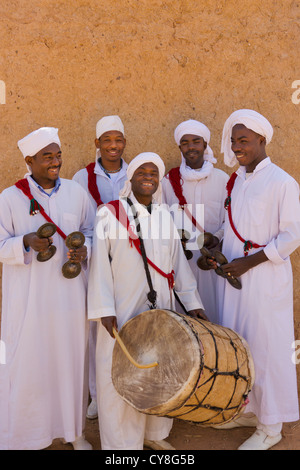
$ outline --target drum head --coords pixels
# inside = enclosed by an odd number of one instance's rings
[[[173,409],[182,405],[198,383],[203,365],[203,358],[201,345],[197,337],[188,326],[184,316],[171,311],[155,309],[144,312],[127,322],[122,328],[119,334],[130,354],[138,363],[143,364],[158,362],[158,366],[147,369],[141,369],[132,364],[126,356],[116,341],[113,352],[112,379],[114,386],[120,396],[128,403],[136,409],[144,413],[164,416]]]

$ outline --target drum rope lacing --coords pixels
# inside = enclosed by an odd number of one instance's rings
[[[196,319],[207,331],[212,337],[214,344],[216,358],[215,363],[215,368],[210,368],[203,363],[203,358],[204,354],[202,351],[202,346],[197,334],[191,322],[184,318],[180,315],[193,331],[200,347],[201,365],[199,374],[199,378],[196,382],[196,384],[189,397],[183,404],[181,403],[174,411],[181,408],[183,412],[177,415],[172,413],[172,418],[178,418],[190,413],[200,408],[209,409],[216,412],[216,417],[221,413],[224,417],[224,412],[236,409],[238,414],[241,404],[234,406],[230,406],[235,394],[238,380],[240,379],[248,383],[249,377],[240,374],[238,365],[234,371],[222,372],[218,370],[219,355],[216,340],[213,333],[204,322]],[[209,395],[218,376],[220,375],[227,376],[231,376],[235,378],[235,383],[232,394],[225,408],[223,408],[203,403]],[[199,404],[195,404],[189,405],[185,404],[194,393],[196,389],[199,389],[211,381],[212,382],[210,387],[203,399],[200,401],[197,395],[194,396]],[[212,373],[211,377],[199,386],[199,382],[202,374],[203,368],[207,369]],[[237,349],[229,335],[230,343],[234,350],[237,363],[238,364]],[[205,424],[206,421],[210,421],[212,419],[210,418],[204,421],[198,422],[198,424]],[[245,401],[250,391],[250,389],[247,393],[243,395]],[[184,408],[189,408],[185,412]]]

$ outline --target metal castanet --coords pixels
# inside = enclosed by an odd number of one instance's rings
[[[80,274],[81,270],[81,263],[69,260],[62,266],[62,273],[64,277],[68,279],[72,279],[76,277]],[[83,246],[85,242],[85,238],[84,234],[78,231],[75,231],[68,235],[65,241],[66,246],[70,249],[77,249]]]
[[[190,233],[187,231],[183,229],[178,229],[178,231],[181,241],[184,252],[187,259],[189,260],[193,257],[193,253],[189,250],[186,249],[186,244],[190,238]]]
[[[52,223],[48,222],[39,227],[39,228],[36,233],[36,235],[40,238],[50,238],[54,235],[56,231],[56,226]],[[56,252],[56,248],[49,239],[49,244],[48,248],[39,252],[37,256],[37,261],[42,262],[47,261],[53,257]]]
[[[222,265],[228,263],[227,259],[223,253],[217,250],[212,252],[207,247],[212,243],[213,235],[207,232],[206,232],[198,237],[198,244],[202,256],[198,258],[197,262],[197,266],[202,270],[208,270],[212,269],[210,264],[207,261],[208,257],[213,259],[219,264],[215,270],[216,274],[226,279],[230,284],[233,287],[240,290],[242,287],[241,281],[237,278],[223,271]]]

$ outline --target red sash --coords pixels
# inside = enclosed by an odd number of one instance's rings
[[[171,169],[167,175],[171,184],[175,194],[179,201],[179,204],[184,211],[185,211],[187,215],[190,219],[195,227],[202,233],[204,233],[204,230],[190,212],[187,207],[187,202],[183,194],[182,187],[182,178],[180,172],[180,167],[176,167],[176,168]]]
[[[132,230],[128,217],[121,201],[117,200],[116,201],[112,201],[105,205],[111,210],[111,211],[115,216],[120,223],[125,227],[129,234],[129,241],[131,245],[133,244],[139,253],[141,255],[142,255],[140,247],[140,241],[138,237]],[[147,257],[147,261],[149,265],[153,268],[161,275],[168,280],[168,285],[171,290],[174,286],[174,271],[168,274],[164,272],[157,266]]]
[[[225,201],[224,206],[228,211],[228,215],[230,224],[232,229],[235,234],[240,240],[240,241],[244,243],[244,256],[247,256],[250,249],[255,248],[262,248],[266,246],[267,245],[259,245],[255,243],[250,240],[247,240],[243,239],[236,229],[234,225],[232,217],[231,204],[231,195],[234,184],[237,177],[237,173],[235,171],[231,176],[226,186],[227,192],[227,197]]]
[[[103,204],[100,195],[97,185],[96,180],[96,174],[94,173],[95,163],[96,162],[93,162],[88,165],[87,165],[86,169],[88,174],[88,189],[90,193],[95,201],[97,205],[97,207]]]
[[[67,238],[63,231],[58,227],[46,213],[42,206],[34,199],[31,193],[29,184],[26,178],[20,180],[15,183],[15,186],[19,189],[29,198],[30,202],[30,215],[36,215],[39,211],[47,221],[55,225],[57,231],[63,239]]]

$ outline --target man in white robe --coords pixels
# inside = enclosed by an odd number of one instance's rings
[[[223,252],[229,262],[221,267],[228,275],[240,278],[242,289],[237,291],[227,281],[220,278],[220,295],[223,304],[220,312],[221,324],[238,332],[247,340],[254,359],[255,373],[255,382],[250,395],[246,411],[255,415],[258,421],[256,432],[238,449],[245,450],[266,450],[281,440],[282,423],[299,420],[296,371],[291,352],[294,339],[293,306],[293,279],[290,255],[300,244],[300,221],[299,186],[293,178],[272,162],[266,153],[265,147],[271,140],[274,130],[268,120],[255,111],[243,109],[235,112],[227,119],[223,129],[222,148],[225,163],[231,167],[238,162],[240,166],[230,180],[228,186],[227,212],[224,229]],[[240,420],[247,426],[247,415]]]
[[[122,157],[126,144],[124,126],[119,116],[114,115],[102,117],[97,123],[95,144],[96,148],[96,155],[95,162],[91,163],[85,168],[80,170],[74,175],[73,180],[77,181],[88,193],[96,214],[97,208],[103,203],[107,203],[118,198],[120,190],[122,189],[127,178],[127,164]],[[89,340],[89,386],[91,401],[88,408],[87,415],[88,419],[93,419],[97,417],[96,377],[95,353],[97,332],[96,323],[92,322],[90,325]]]
[[[86,297],[87,281],[84,269],[90,254],[94,216],[94,212],[86,193],[76,182],[58,178],[62,162],[59,137],[56,128],[40,128],[19,141],[18,145],[25,159],[29,173],[15,185],[4,190],[0,196],[0,260],[3,264],[2,312],[1,323],[1,343],[5,345],[6,358],[0,365],[0,449],[11,450],[33,450],[47,448],[55,438],[61,438],[73,444],[74,449],[91,449],[83,434],[87,404],[86,358],[88,325],[86,311]],[[58,229],[66,236],[75,231],[81,231],[85,236],[85,245],[76,251],[68,250]],[[42,208],[58,227],[51,240],[37,237],[36,230],[47,221],[42,214]],[[79,276],[73,279],[64,278],[61,267],[69,259],[82,263],[82,270]],[[37,261],[37,253],[47,248],[52,241],[57,250],[52,258],[43,262]]]
[[[181,164],[177,173],[180,181],[172,183],[173,178],[174,169],[169,172],[162,181],[163,193],[163,199],[169,206],[176,225],[178,229],[184,229],[190,234],[190,238],[186,245],[186,249],[192,253],[189,263],[197,282],[198,290],[204,306],[206,315],[211,322],[219,323],[216,289],[218,275],[212,270],[201,270],[197,265],[197,261],[201,255],[197,241],[204,230],[214,235],[214,243],[209,248],[217,245],[223,236],[222,226],[225,216],[224,203],[226,196],[226,184],[229,176],[223,171],[214,167],[216,160],[209,145],[210,139],[210,130],[202,123],[195,120],[187,120],[177,126],[174,133],[174,138],[181,152]],[[179,202],[180,200],[174,191],[173,184],[177,184],[176,191],[180,188],[187,204],[186,210],[190,212],[198,224],[193,224],[190,217],[181,208]],[[181,307],[177,303],[177,311],[182,311]]]
[[[127,229],[117,219],[112,210],[106,205],[98,210],[95,227],[88,290],[88,312],[90,320],[100,320],[98,331],[96,357],[98,406],[101,446],[102,450],[142,450],[145,441],[148,446],[155,449],[172,449],[164,439],[168,436],[172,426],[172,420],[168,418],[149,416],[138,412],[119,396],[113,386],[111,378],[112,354],[115,341],[113,335],[112,328],[120,329],[126,321],[149,309],[149,302],[147,296],[149,289],[141,255],[129,241]],[[120,195],[120,202],[128,215],[131,229],[136,236],[132,211],[124,197],[130,197],[138,214],[147,257],[166,274],[174,272],[175,287],[182,302],[191,315],[205,318],[202,303],[197,292],[196,282],[187,262],[175,227],[170,213],[161,204],[161,187],[160,182],[164,174],[164,164],[158,155],[147,152],[139,155],[129,164],[127,172],[128,179]],[[157,294],[157,308],[174,309],[174,296],[167,279],[151,266],[149,266],[153,286]]]

